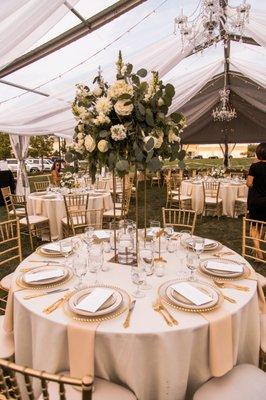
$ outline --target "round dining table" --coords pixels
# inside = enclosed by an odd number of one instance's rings
[[[165,262],[165,275],[161,277],[153,275],[147,278],[148,283],[153,287],[149,290],[145,290],[145,297],[137,299],[128,329],[123,327],[126,312],[116,318],[101,322],[97,329],[95,339],[95,375],[102,378],[124,385],[134,392],[138,400],[184,400],[192,399],[194,391],[214,375],[210,366],[210,321],[204,315],[168,308],[179,324],[172,326],[167,325],[161,315],[153,309],[153,303],[157,298],[159,286],[171,279],[187,279],[188,273],[186,266],[186,251],[179,243],[174,253],[163,252]],[[48,315],[43,312],[44,308],[63,296],[61,292],[28,300],[24,298],[33,291],[29,289],[14,291],[13,313],[14,317],[14,331],[16,362],[20,364],[54,373],[69,370],[69,361],[67,327],[71,319],[62,306]],[[223,347],[223,340],[232,341],[232,365],[243,363],[258,364],[260,340],[257,283],[255,279],[239,279],[237,283],[248,287],[249,291],[239,291],[232,287],[221,289],[222,293],[234,299],[235,303],[224,300],[219,309],[229,317],[231,322],[231,329],[228,337],[221,324],[220,342],[216,343],[216,351]],[[117,286],[127,291],[130,296],[135,288],[131,280],[131,266],[110,262],[112,253],[104,253],[104,265],[108,267],[108,271],[100,271],[97,280],[104,284]],[[49,259],[34,252],[17,267],[17,273],[23,268],[34,268],[45,264]],[[237,253],[229,252],[226,258],[244,264],[254,272],[249,264]],[[196,276],[198,280],[214,284],[211,279],[197,271]],[[96,276],[88,271],[85,280],[87,285],[93,284]],[[76,284],[76,277],[62,286],[71,290]],[[87,250],[85,245],[79,250],[82,257],[87,257]],[[202,260],[212,256],[212,252],[204,252],[201,256]],[[63,258],[50,258],[51,262],[64,263]],[[228,251],[228,248],[222,247],[221,253]]]
[[[49,218],[50,230],[52,238],[57,238],[61,239],[63,237],[62,226],[61,222],[62,218],[66,217],[66,211],[63,197],[60,193],[50,192],[52,193],[40,192],[35,192],[30,194],[27,198],[27,202],[28,212],[29,215],[41,215],[45,216]],[[112,209],[113,203],[110,191],[93,190],[88,192],[89,196],[88,209],[97,209],[95,210],[103,209],[104,211]]]
[[[235,200],[239,197],[247,197],[248,189],[244,182],[238,182],[231,180],[220,180],[220,187],[219,196],[222,200],[223,204],[223,215],[230,217],[234,217],[234,210]],[[191,196],[192,200],[192,209],[198,213],[202,213],[204,203],[203,186],[201,180],[183,180],[181,186],[181,194]]]

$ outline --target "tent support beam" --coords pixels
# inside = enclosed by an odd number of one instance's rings
[[[0,83],[10,86],[27,91],[27,92],[31,92],[35,94],[47,97],[51,96],[50,95],[46,93],[33,89],[31,89],[27,87],[17,84],[16,84],[12,82],[0,79]]]
[[[242,36],[235,34],[230,34],[229,37],[230,40],[239,42],[242,41],[243,43],[250,44],[258,46],[262,46],[257,42],[253,39],[254,38],[244,36],[240,37]]]
[[[18,58],[4,68],[0,72],[0,79],[48,55],[77,40],[89,34],[138,6],[148,0],[120,0],[107,8],[74,27],[68,30],[62,34]]]

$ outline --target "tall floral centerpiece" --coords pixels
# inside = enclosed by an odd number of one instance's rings
[[[143,171],[146,177],[146,171],[154,172],[161,169],[163,160],[173,161],[177,159],[182,162],[186,152],[180,148],[180,134],[185,126],[186,122],[185,118],[178,112],[169,113],[175,93],[174,87],[169,83],[165,84],[160,80],[158,72],[152,71],[150,80],[146,82],[147,70],[142,68],[135,72],[133,70],[133,65],[124,63],[120,51],[116,66],[116,80],[110,85],[104,80],[100,67],[97,75],[93,81],[93,88],[79,83],[76,87],[76,95],[72,107],[73,113],[77,121],[74,138],[74,150],[88,160],[89,173],[94,182],[97,168],[107,167],[113,172],[113,176],[117,175],[123,178],[134,165],[136,171]],[[138,227],[138,205],[136,192],[136,223]]]

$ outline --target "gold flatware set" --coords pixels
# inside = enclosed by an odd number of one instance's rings
[[[162,303],[158,298],[157,301],[153,303],[153,310],[161,314],[166,322],[169,326],[178,325],[178,322],[172,315],[169,311]]]

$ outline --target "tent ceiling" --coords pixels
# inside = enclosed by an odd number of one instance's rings
[[[136,68],[145,67],[149,70],[158,69],[165,82],[172,82],[177,90],[172,110],[181,108],[188,119],[188,128],[184,131],[183,142],[202,142],[210,143],[211,138],[219,143],[221,136],[218,124],[212,123],[211,110],[219,101],[218,89],[222,88],[223,82],[217,75],[223,71],[223,48],[222,44],[205,49],[202,56],[193,54],[188,46],[183,52],[179,36],[173,35],[173,17],[178,14],[182,0],[121,1],[103,0],[106,5],[115,7],[119,3],[143,4],[93,32],[88,36],[84,37],[9,75],[4,80],[12,84],[19,84],[16,89],[0,82],[0,130],[25,135],[54,133],[59,136],[72,137],[75,122],[70,109],[76,83],[90,83],[99,64],[103,67],[106,79],[111,82],[114,76],[114,64],[118,50],[122,48],[125,59],[133,63]],[[251,141],[257,141],[262,135],[262,128],[265,123],[265,91],[266,81],[265,74],[266,36],[265,32],[266,14],[265,9],[257,10],[256,6],[261,6],[260,0],[249,0],[252,6],[249,25],[246,30],[247,38],[242,42],[231,42],[230,69],[241,76],[236,78],[230,72],[230,82],[232,93],[232,102],[238,113],[238,117],[233,123],[239,141],[246,139],[252,133]],[[84,13],[84,9],[91,9],[93,2],[70,0],[68,1],[82,17],[89,18],[91,13]],[[54,31],[50,38],[48,33],[52,30],[50,21],[49,32],[28,49],[38,50],[38,44],[43,44],[48,34],[48,39],[57,37]],[[185,11],[190,15],[195,7],[195,0],[186,0]],[[25,0],[24,3],[39,4],[43,6],[44,0]],[[199,48],[204,47],[204,42],[200,42],[202,32],[198,30]],[[22,0],[10,0],[10,4],[22,4]],[[32,93],[23,92],[23,87],[32,88]],[[59,9],[65,0],[56,0]],[[230,37],[233,41],[240,39],[233,33]],[[237,5],[239,1],[229,0],[232,5]],[[244,43],[259,43],[262,47]],[[69,12],[76,21],[80,22],[76,16]],[[6,13],[12,13],[11,5]],[[2,44],[0,39],[0,54]],[[253,124],[253,129],[248,128]]]

